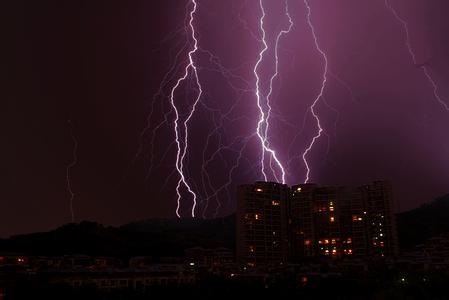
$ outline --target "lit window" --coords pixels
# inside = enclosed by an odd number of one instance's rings
[[[366,211],[363,212],[366,216],[367,212]]]
[[[329,244],[329,240],[327,239],[325,239],[324,242],[325,244]]]
[[[304,245],[309,246],[311,243],[311,241],[309,240],[305,240],[304,243]],[[320,240],[320,242],[321,242],[321,241]]]
[[[336,244],[336,239],[332,239],[331,242],[332,244]]]
[[[334,211],[334,207],[332,206],[330,206],[329,209],[330,211]]]
[[[254,246],[249,246],[249,250],[251,253],[254,252]]]
[[[263,192],[263,189],[261,188],[256,188],[256,192]]]
[[[383,234],[382,233],[379,234],[382,238]]]
[[[301,187],[297,187],[296,191],[299,192],[301,192],[302,188]]]
[[[318,243],[321,244],[322,244],[322,240],[319,240]]]
[[[255,216],[254,216],[256,220],[259,220],[260,217],[259,214],[255,214]]]
[[[336,255],[337,254],[337,250],[335,249],[332,250],[332,255]]]
[[[352,239],[351,238],[347,238],[347,243],[352,243]]]
[[[352,215],[352,220],[355,221],[362,221],[362,218],[360,216],[356,215]]]
[[[352,255],[352,249],[348,249],[348,254],[351,255]]]
[[[335,220],[336,219],[332,216],[331,218],[330,216],[330,222],[334,222]]]
[[[275,200],[272,200],[271,204],[274,206],[279,206],[280,204],[280,202]]]

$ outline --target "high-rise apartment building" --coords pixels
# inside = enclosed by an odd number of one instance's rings
[[[298,261],[309,258],[324,257],[376,257],[392,256],[397,254],[397,243],[396,228],[393,207],[393,199],[391,185],[385,181],[376,181],[372,183],[357,187],[331,186],[319,186],[315,184],[305,184],[295,185],[290,189],[286,185],[269,182],[259,182],[238,187],[237,212],[237,257],[239,261],[248,265],[261,265],[278,264],[287,260]]]
[[[386,181],[376,181],[372,183],[358,187],[364,200],[367,214],[367,225],[368,239],[367,244],[369,245],[367,254],[371,256],[390,256],[398,254],[398,246],[396,226],[394,211],[393,207],[394,205],[392,188],[390,183]]]
[[[287,185],[270,182],[257,182],[253,184],[238,186],[237,207],[236,219],[237,227],[237,260],[241,263],[249,266],[268,265],[277,265],[287,261],[288,249],[288,236],[287,232],[288,208],[288,202],[290,191]]]
[[[392,190],[390,184],[385,181],[378,181],[355,188],[349,187],[319,186],[311,184],[303,184],[292,187],[290,202],[290,230],[291,256],[294,261],[306,257],[329,256],[333,257],[350,256],[358,257],[375,256],[389,256],[397,254],[397,241],[393,205]]]

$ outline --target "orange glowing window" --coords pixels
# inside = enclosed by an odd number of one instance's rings
[[[308,246],[311,245],[311,241],[309,240],[305,240],[304,243],[304,245]]]
[[[336,239],[332,239],[331,242],[332,244],[336,244]]]
[[[351,238],[347,238],[347,243],[352,243],[352,239]]]
[[[256,192],[263,192],[263,189],[261,188],[256,188],[256,190],[255,188]]]
[[[356,215],[352,215],[352,220],[355,221],[362,221],[362,218],[360,216]]]
[[[332,216],[331,218],[330,216],[330,222],[334,222],[335,220],[336,219]]]
[[[254,216],[256,220],[259,220],[260,218],[259,214],[255,214],[255,216]]]
[[[272,200],[271,204],[274,206],[279,206],[280,204],[280,202],[276,200]]]
[[[329,244],[329,240],[327,239],[325,239],[324,242],[325,244]]]

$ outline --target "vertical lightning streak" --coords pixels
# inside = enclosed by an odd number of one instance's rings
[[[267,119],[266,114],[262,106],[262,97],[260,89],[260,77],[258,71],[260,65],[263,59],[264,54],[268,49],[268,45],[266,41],[266,33],[264,27],[264,21],[266,15],[262,0],[259,0],[259,4],[261,9],[262,14],[260,18],[260,28],[262,35],[262,39],[261,39],[263,46],[262,50],[259,53],[259,58],[254,68],[253,72],[256,78],[256,88],[255,95],[256,93],[257,106],[260,112],[259,116],[259,120],[257,126],[256,133],[260,141],[262,149],[261,160],[261,171],[265,181],[269,180],[268,179],[265,169],[264,161],[265,159],[265,152],[268,152],[275,161],[279,168],[282,174],[283,182],[285,184],[285,172],[283,167],[276,155],[275,151],[269,147],[265,134],[266,131],[263,130],[263,126],[267,127]]]
[[[72,189],[70,173],[72,168],[77,164],[77,156],[78,142],[74,134],[73,130],[73,126],[70,119],[68,121],[70,129],[70,134],[72,141],[73,145],[72,152],[72,160],[69,164],[66,169],[66,182],[67,190],[70,196],[69,202],[69,206],[71,217],[71,222],[74,222],[75,220],[73,205],[74,197],[75,199],[75,194]]]
[[[198,51],[198,41],[196,37],[195,30],[193,23],[195,14],[197,10],[197,4],[196,0],[191,0],[193,7],[190,13],[189,25],[191,32],[191,37],[194,42],[193,49],[189,51],[188,55],[189,59],[189,62],[185,69],[183,76],[178,79],[170,94],[170,101],[175,113],[174,128],[177,148],[176,161],[176,170],[178,173],[180,178],[176,186],[177,202],[176,214],[179,218],[181,217],[179,212],[182,196],[180,191],[181,185],[184,185],[193,198],[193,203],[190,216],[195,217],[195,210],[197,202],[197,196],[196,194],[188,183],[184,174],[184,160],[187,152],[188,144],[188,123],[194,114],[196,106],[198,103],[202,95],[202,87],[199,78],[196,66],[193,59],[193,55]],[[182,145],[180,140],[179,127],[178,123],[180,118],[179,113],[174,98],[175,98],[174,94],[182,82],[185,81],[189,74],[190,70],[193,72],[198,90],[198,94],[192,106],[192,109],[183,123],[184,129],[184,139]]]
[[[387,8],[391,11],[395,18],[402,26],[405,33],[405,42],[406,46],[411,58],[414,65],[418,65],[415,52],[413,50],[410,40],[410,34],[408,24],[397,12],[391,5],[388,0],[385,0],[385,4]],[[443,106],[445,110],[449,111],[449,107],[447,103],[445,103],[438,93],[438,87],[435,81],[430,74],[427,67],[424,65],[419,66],[422,70],[430,85],[432,86],[435,99]]]
[[[316,141],[320,138],[323,131],[321,124],[320,119],[315,110],[316,105],[323,95],[325,87],[326,87],[328,70],[328,60],[327,56],[320,46],[318,40],[313,24],[311,20],[311,8],[307,0],[303,0],[307,10],[307,22],[313,36],[315,47],[322,57],[324,62],[324,69],[323,73],[321,86],[320,91],[310,107],[310,111],[317,123],[318,131],[305,151],[302,156],[306,169],[305,183],[308,183],[310,179],[310,167],[307,158],[308,153],[311,151]]]
[[[288,29],[280,31],[276,38],[274,52],[275,50],[275,71],[270,79],[269,92],[267,95],[267,105],[268,109],[266,119],[266,123],[264,135],[264,143],[269,145],[268,141],[268,137],[269,121],[271,113],[272,108],[270,104],[270,98],[273,92],[273,82],[277,77],[279,73],[278,70],[279,65],[278,48],[279,42],[282,36],[288,34],[291,30],[294,24],[290,15],[289,10],[288,4],[288,0],[285,0],[285,15],[287,16],[289,24]],[[285,184],[285,172],[280,162],[273,151],[272,157],[281,170],[282,176],[282,183]],[[273,173],[277,180],[277,178],[273,169]],[[271,167],[271,162],[270,165]]]

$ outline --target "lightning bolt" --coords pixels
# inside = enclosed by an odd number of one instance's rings
[[[408,24],[397,12],[390,3],[389,0],[385,0],[385,5],[391,12],[395,18],[402,26],[405,33],[405,42],[406,46],[411,58],[414,65],[418,65],[415,52],[413,50],[410,40],[410,34]],[[438,86],[436,82],[432,77],[428,69],[425,65],[421,65],[420,67],[428,81],[431,86],[432,86],[434,98],[441,104],[446,111],[449,111],[449,107],[447,103],[442,99],[438,92]]]
[[[317,104],[322,97],[323,96],[327,81],[328,69],[328,59],[326,53],[322,49],[319,44],[315,29],[311,20],[312,11],[310,6],[308,0],[304,0],[304,4],[307,10],[307,23],[311,31],[316,49],[322,57],[324,62],[324,69],[322,77],[321,87],[318,95],[317,95],[309,109],[313,117],[315,118],[318,130],[316,134],[312,139],[309,145],[306,149],[302,156],[304,164],[306,168],[306,174],[304,182],[308,183],[310,179],[310,173],[311,171],[307,156],[312,149],[315,143],[321,136],[323,130],[320,119],[318,115],[315,110]]]
[[[78,142],[74,133],[73,129],[73,125],[70,119],[68,122],[70,131],[70,135],[73,143],[72,156],[72,160],[69,164],[66,169],[66,184],[67,190],[70,196],[69,201],[69,206],[71,217],[71,222],[75,222],[75,217],[74,212],[73,203],[75,196],[75,194],[72,189],[71,182],[71,170],[77,163],[77,156]]]
[[[257,104],[259,111],[259,119],[257,126],[256,133],[260,141],[261,147],[261,157],[260,161],[261,167],[261,172],[265,181],[267,181],[268,177],[265,168],[265,155],[267,154],[270,159],[270,166],[273,175],[277,181],[279,181],[275,171],[272,167],[272,161],[273,159],[281,174],[281,180],[285,185],[285,171],[283,166],[276,154],[275,150],[270,147],[268,138],[269,118],[271,112],[270,99],[272,92],[272,85],[274,80],[278,74],[278,44],[282,35],[289,33],[293,25],[293,23],[288,10],[288,2],[285,0],[285,13],[289,20],[290,25],[288,30],[282,30],[278,35],[276,39],[275,52],[275,71],[270,80],[270,89],[268,94],[264,97],[261,92],[260,81],[260,77],[258,72],[259,67],[263,60],[265,52],[269,49],[266,39],[266,34],[264,26],[264,22],[266,15],[262,0],[260,0],[259,5],[262,13],[259,22],[259,26],[262,36],[261,41],[263,46],[259,54],[259,58],[256,63],[253,72],[256,79],[256,87],[255,92]],[[265,105],[269,108],[265,111],[262,104],[263,98],[267,99]]]
[[[176,170],[179,176],[179,179],[176,187],[177,201],[176,215],[180,218],[181,216],[179,212],[182,198],[181,192],[180,190],[183,185],[193,197],[193,204],[191,210],[191,216],[195,218],[195,210],[197,202],[197,196],[187,181],[184,172],[184,164],[188,146],[188,124],[194,113],[197,105],[203,93],[201,84],[199,78],[197,68],[194,61],[193,56],[198,50],[198,41],[196,37],[195,28],[193,24],[195,15],[197,11],[197,4],[196,0],[191,0],[192,8],[189,14],[189,25],[191,33],[191,37],[194,42],[193,47],[188,54],[188,63],[184,71],[184,75],[179,78],[170,93],[170,102],[175,113],[174,127],[175,137],[177,147],[176,162]],[[180,114],[175,102],[175,93],[182,82],[186,80],[190,73],[193,74],[198,89],[198,93],[192,105],[192,107],[182,125],[184,130],[183,140],[181,142],[180,131]]]
[[[289,12],[288,1],[286,0],[285,3],[285,15],[287,16],[289,24],[288,28],[285,30],[281,30],[278,34],[276,38],[275,46],[274,51],[275,49],[275,71],[270,79],[269,88],[269,92],[266,97],[268,109],[266,119],[266,124],[264,134],[264,142],[269,145],[268,139],[269,121],[272,109],[270,102],[270,98],[273,92],[273,82],[277,77],[279,73],[278,68],[279,70],[279,59],[278,54],[279,46],[279,42],[282,36],[288,34],[291,30],[294,24],[291,17]],[[274,153],[271,158],[275,159],[276,163],[281,170],[282,174],[282,183],[285,184],[285,172],[283,167],[279,161]],[[272,172],[275,177],[276,181],[279,181],[274,170],[272,169],[271,160],[270,165]]]

